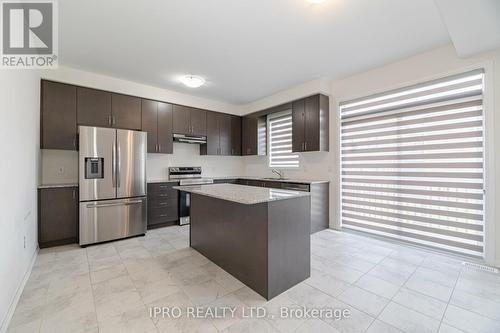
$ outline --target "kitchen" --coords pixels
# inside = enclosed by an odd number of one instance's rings
[[[499,123],[494,114],[499,98],[500,56],[494,30],[498,5],[490,0],[453,6],[445,0],[412,1],[404,5],[391,1],[350,3],[334,0],[239,4],[230,2],[208,5],[194,0],[181,4],[155,2],[147,6],[124,2],[115,20],[126,37],[108,24],[115,0],[103,1],[99,13],[90,12],[91,6],[69,0],[59,2],[59,67],[1,71],[2,155],[10,157],[2,167],[2,210],[5,214],[0,259],[0,279],[5,287],[0,298],[1,332],[312,332],[494,332],[500,329],[498,229],[494,210],[498,167],[494,155]],[[481,38],[470,38],[454,24],[466,14],[482,28]],[[344,32],[348,30],[359,45],[347,42]],[[387,22],[395,22],[407,36],[403,37]],[[263,26],[249,19],[260,13]],[[221,5],[235,17],[221,14]],[[91,19],[96,26],[88,26],[82,19]]]

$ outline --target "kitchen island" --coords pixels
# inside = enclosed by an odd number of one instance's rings
[[[176,189],[190,193],[191,206],[190,211],[190,246],[267,299],[271,299],[309,277],[310,273],[310,195],[306,192],[228,184],[217,184],[215,185],[189,186],[175,187]]]

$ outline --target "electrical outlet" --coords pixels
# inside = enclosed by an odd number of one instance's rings
[[[65,172],[65,170],[63,166],[60,166],[57,171],[58,175],[63,175]]]

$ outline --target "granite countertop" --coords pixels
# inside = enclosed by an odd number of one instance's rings
[[[316,180],[298,179],[288,178],[282,179],[269,177],[265,177],[243,176],[221,176],[219,177],[210,177],[208,178],[213,178],[214,180],[235,179],[257,180],[262,181],[269,181],[282,182],[291,183],[310,184],[329,183],[329,180]]]
[[[146,183],[178,183],[179,181],[180,180],[163,179],[151,179],[146,181],[148,182]]]
[[[255,204],[298,197],[310,196],[309,192],[305,192],[288,190],[265,188],[231,184],[212,184],[214,185],[190,186],[177,186],[173,188],[176,189],[187,192],[216,198],[239,203],[246,204]]]
[[[56,188],[73,187],[77,187],[80,185],[77,183],[62,183],[60,184],[42,184],[38,186],[39,189]]]

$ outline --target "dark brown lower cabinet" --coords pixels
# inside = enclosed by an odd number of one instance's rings
[[[179,204],[178,190],[172,189],[179,184],[176,182],[166,182],[164,183],[148,183],[148,209],[147,213],[148,215],[148,229],[152,229],[169,225],[177,224],[179,219],[179,214],[178,210]]]
[[[38,190],[38,240],[40,248],[74,243],[78,243],[78,187],[45,188]]]
[[[329,228],[329,182],[311,183],[298,183],[268,180],[262,179],[252,179],[238,178],[236,179],[218,179],[215,183],[219,184],[228,183],[241,185],[261,187],[300,191],[309,192],[311,199],[311,234],[325,229]]]

